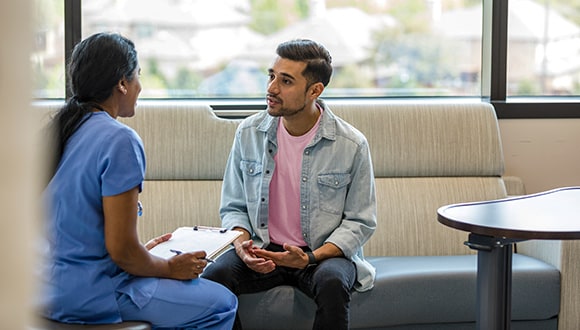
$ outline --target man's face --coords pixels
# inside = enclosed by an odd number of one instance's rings
[[[270,115],[275,116],[292,116],[300,114],[307,104],[307,88],[308,82],[301,72],[306,68],[306,63],[277,57],[269,71],[269,80],[267,90],[267,110]]]

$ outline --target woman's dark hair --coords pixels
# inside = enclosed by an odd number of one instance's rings
[[[332,73],[332,59],[329,52],[323,45],[308,39],[297,39],[281,43],[276,50],[277,55],[283,58],[295,61],[306,62],[307,64],[302,73],[309,83],[308,87],[316,82],[320,82],[326,87],[330,80]]]
[[[100,109],[99,103],[107,99],[112,95],[113,89],[120,80],[124,78],[130,81],[135,78],[135,74],[138,67],[137,53],[133,42],[117,33],[97,33],[83,40],[74,47],[67,69],[70,89],[72,95],[65,104],[56,114],[51,123],[50,128],[53,135],[55,151],[51,166],[49,170],[49,179],[53,176],[64,151],[67,141],[88,117],[86,115],[95,108]]]

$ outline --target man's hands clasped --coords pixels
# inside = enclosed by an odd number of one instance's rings
[[[274,270],[276,266],[280,266],[301,269],[307,268],[308,263],[308,257],[304,251],[300,247],[284,244],[283,247],[285,251],[279,252],[270,251],[254,246],[252,240],[246,240],[236,247],[236,252],[241,259],[250,269],[260,273],[268,273]]]

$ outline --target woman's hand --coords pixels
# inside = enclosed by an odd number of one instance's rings
[[[173,278],[184,280],[196,278],[202,273],[208,262],[204,258],[206,257],[206,253],[203,251],[197,251],[193,252],[182,253],[173,257],[168,260],[170,272]]]
[[[103,208],[105,219],[105,244],[111,258],[117,265],[125,271],[136,276],[169,278],[185,280],[197,278],[208,263],[204,260],[205,252],[184,253],[168,260],[153,255],[148,250],[161,243],[171,239],[171,233],[152,239],[144,245],[140,242],[137,231],[137,210],[135,206],[138,200],[139,186],[126,192],[113,196],[103,196]]]

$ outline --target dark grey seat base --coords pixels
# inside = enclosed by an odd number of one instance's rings
[[[39,317],[36,321],[34,325],[27,328],[27,330],[150,330],[151,326],[145,322],[124,322],[116,324],[101,324],[97,325],[81,324],[67,324],[54,321],[45,318]]]
[[[362,293],[354,292],[352,296],[351,309],[351,329],[475,329],[476,293],[476,277],[477,259],[476,255],[456,256],[396,257],[371,257],[367,258],[377,269],[377,277],[375,287],[370,291]],[[557,329],[557,319],[560,303],[560,272],[554,267],[537,259],[514,253],[513,260],[512,311],[513,329]],[[245,329],[311,329],[313,319],[316,307],[314,302],[300,291],[288,286],[284,286],[258,293],[240,295],[240,316]]]

